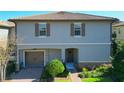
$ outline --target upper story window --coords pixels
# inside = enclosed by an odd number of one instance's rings
[[[74,35],[77,36],[81,36],[81,23],[74,23]]]
[[[50,24],[48,23],[36,23],[35,26],[35,36],[39,36],[41,37],[44,36],[42,37],[46,36],[50,36]]]
[[[77,22],[76,23],[72,23],[71,26],[71,36],[75,36],[78,37],[76,36],[82,37],[80,36],[85,36],[85,23]]]
[[[118,28],[118,33],[121,34],[120,28]]]
[[[47,30],[47,24],[45,23],[39,23],[39,35],[42,36],[46,36]]]

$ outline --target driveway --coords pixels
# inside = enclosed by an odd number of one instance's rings
[[[20,72],[13,74],[12,74],[10,78],[12,79],[8,80],[10,82],[35,82],[39,81],[40,75],[41,77],[42,68],[24,68],[26,69],[22,69]]]

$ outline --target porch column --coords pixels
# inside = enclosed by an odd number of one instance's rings
[[[61,58],[64,63],[65,61],[65,48],[62,48],[61,51]]]
[[[19,71],[20,67],[19,66],[19,49],[17,49],[16,56],[16,71]]]

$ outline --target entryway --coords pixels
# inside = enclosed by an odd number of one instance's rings
[[[65,56],[66,68],[71,72],[76,72],[75,64],[78,62],[78,49],[73,48],[69,48],[68,49],[67,48],[65,52]]]
[[[66,48],[65,55],[65,59],[67,63],[77,63],[78,61],[78,49],[74,48],[68,48],[67,50]]]

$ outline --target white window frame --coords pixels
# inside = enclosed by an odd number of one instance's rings
[[[42,38],[46,38],[47,36],[47,32],[45,32],[45,35],[40,35],[40,25],[45,24],[46,26],[46,31],[47,29],[47,23],[46,22],[37,23],[39,24],[39,37]]]
[[[75,22],[74,25],[74,37],[78,37],[76,38],[81,37],[81,31],[82,29],[81,24],[83,24],[79,22]],[[80,26],[80,35],[76,35],[75,32],[75,24],[81,25]]]

